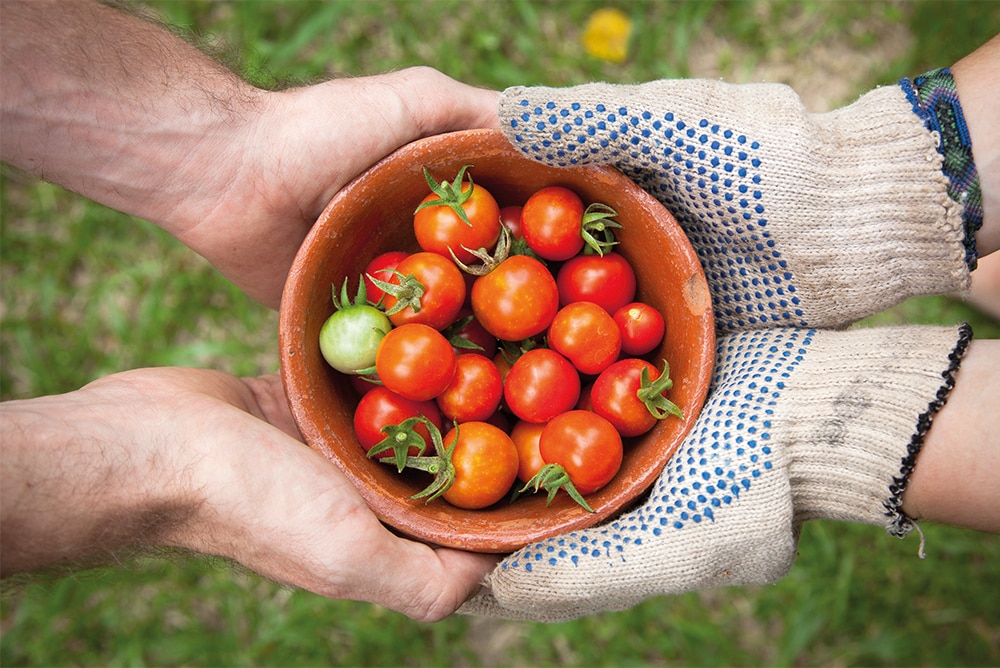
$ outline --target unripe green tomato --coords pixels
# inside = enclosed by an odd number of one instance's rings
[[[337,311],[330,316],[324,324],[319,335],[320,349],[325,360],[335,369],[343,373],[356,374],[374,366],[377,348],[383,337],[392,328],[392,324],[382,311],[370,305],[355,305]]]

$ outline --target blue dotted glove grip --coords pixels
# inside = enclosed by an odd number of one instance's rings
[[[762,160],[760,142],[741,132],[703,118],[683,118],[670,111],[655,119],[650,111],[633,111],[624,106],[611,108],[599,103],[590,108],[577,101],[562,109],[552,102],[537,107],[522,99],[522,112],[510,120],[513,139],[524,153],[538,160],[561,166],[587,164],[601,155],[660,201],[677,216],[698,253],[712,289],[717,322],[722,332],[776,324],[806,326],[791,272],[769,235],[764,195],[760,189]],[[522,127],[547,137],[536,144],[529,144]]]
[[[717,521],[775,466],[771,442],[772,416],[786,383],[806,354],[811,343],[812,331],[789,329],[746,333],[728,338],[717,351],[717,367],[720,371],[713,383],[711,399],[678,453],[674,455],[643,505],[601,528],[554,538],[529,546],[503,563],[503,569],[522,569],[530,573],[539,563],[558,567],[561,561],[577,565],[582,560],[600,560],[610,567],[627,562],[629,549],[691,526]]]

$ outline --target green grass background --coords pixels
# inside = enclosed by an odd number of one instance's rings
[[[628,611],[553,625],[500,622],[454,617],[437,624],[420,624],[380,607],[291,591],[212,560],[147,558],[62,579],[6,588],[0,604],[0,665],[40,666],[552,665],[999,665],[1000,655],[1000,538],[928,524],[926,560],[917,558],[918,538],[897,541],[875,528],[816,521],[804,527],[797,563],[786,578],[773,586],[726,589],[651,600]],[[270,86],[343,74],[360,75],[426,63],[469,83],[498,88],[516,84],[573,84],[597,79],[622,82],[691,75],[708,60],[729,80],[742,81],[768,70],[799,84],[804,72],[815,89],[843,91],[826,104],[843,104],[870,87],[950,63],[1000,31],[1000,2],[708,2],[613,2],[498,0],[435,1],[221,2],[158,0],[145,5],[194,36],[259,85]],[[0,397],[7,399],[71,390],[103,374],[138,366],[176,364],[216,367],[244,375],[275,371],[277,316],[250,301],[170,237],[151,226],[5,168],[0,175]],[[600,6],[619,6],[636,19],[630,59],[620,66],[591,59],[581,49],[579,36],[586,17]],[[981,338],[1000,336],[1000,325],[966,304],[942,297],[912,299],[869,322],[971,322]]]

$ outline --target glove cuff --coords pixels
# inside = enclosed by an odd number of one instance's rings
[[[822,518],[883,525],[891,535],[904,536],[915,527],[903,512],[901,499],[933,418],[947,400],[972,333],[967,324],[956,327],[898,327],[817,334],[809,360],[804,360],[795,392],[789,392],[783,413],[788,422],[789,470],[796,522]]]

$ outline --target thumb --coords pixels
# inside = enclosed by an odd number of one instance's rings
[[[500,127],[496,109],[501,95],[498,91],[475,87],[455,80],[432,68],[420,66],[369,78],[369,85],[388,87],[399,102],[399,122],[391,124],[395,131],[391,139],[397,146],[422,137],[446,132],[472,129]]]

